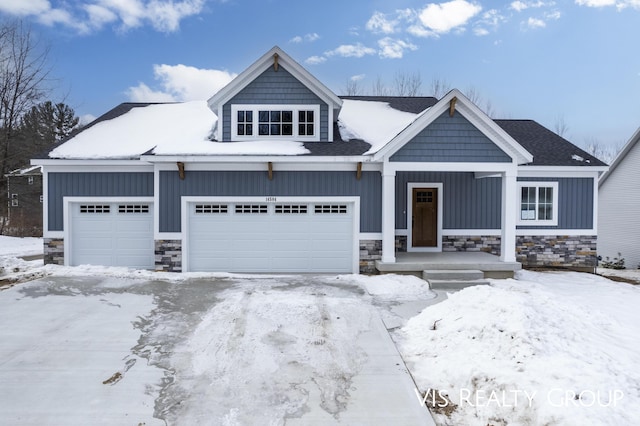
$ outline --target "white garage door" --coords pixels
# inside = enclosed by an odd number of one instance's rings
[[[205,203],[189,203],[189,242],[188,259],[190,271],[261,272],[293,273],[304,272],[353,272],[354,240],[354,203],[253,203],[249,202],[227,203],[223,202]]]
[[[152,269],[155,262],[153,228],[153,218],[152,205],[148,203],[71,203],[71,265],[89,264],[111,266],[123,266],[144,269]]]

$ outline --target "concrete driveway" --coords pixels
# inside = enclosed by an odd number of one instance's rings
[[[146,425],[324,425],[338,424],[359,425],[430,425],[433,421],[414,393],[414,384],[384,326],[370,296],[346,277],[288,277],[210,278],[171,282],[92,277],[48,277],[0,292],[0,418],[5,425],[75,425],[98,424]]]

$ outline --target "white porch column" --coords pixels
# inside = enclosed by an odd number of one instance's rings
[[[395,178],[396,174],[395,170],[389,170],[384,164],[382,174],[382,254],[381,261],[384,262],[395,263]]]
[[[518,196],[517,191],[517,173],[516,166],[514,166],[501,174],[502,180],[502,210],[501,233],[501,260],[505,262],[516,262],[516,257],[515,251],[516,247],[516,225],[517,203]]]

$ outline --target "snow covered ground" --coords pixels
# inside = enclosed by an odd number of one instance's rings
[[[0,257],[6,277],[44,277],[39,281],[17,285],[0,292],[0,331],[2,342],[14,341],[18,348],[8,354],[5,343],[0,349],[0,374],[13,371],[0,382],[0,409],[3,418],[12,414],[13,424],[36,424],[39,403],[55,407],[53,420],[67,420],[64,424],[80,424],[98,411],[106,423],[127,421],[163,424],[158,418],[180,425],[215,417],[224,425],[244,424],[259,415],[277,425],[308,412],[330,423],[346,413],[344,406],[364,359],[355,338],[367,329],[376,309],[386,323],[421,392],[434,390],[427,398],[415,396],[412,403],[427,405],[440,425],[636,425],[640,419],[640,286],[614,282],[600,276],[566,272],[520,272],[514,280],[492,280],[490,286],[477,286],[447,295],[449,299],[433,304],[434,296],[417,277],[387,275],[372,277],[349,275],[320,278],[321,286],[310,286],[307,278],[259,277],[269,284],[256,287],[256,277],[224,274],[168,274],[119,268],[42,266],[42,260],[27,262],[7,255]],[[20,255],[16,241],[2,238],[0,248]],[[16,391],[27,378],[34,378],[38,385],[26,392]],[[598,271],[635,278],[639,271]],[[304,374],[315,379],[313,388],[299,380]],[[195,290],[204,283],[212,286],[203,296]],[[49,350],[58,342],[65,342],[69,349]],[[46,337],[35,341],[29,337],[44,332]],[[242,392],[244,388],[259,388],[257,393]],[[64,325],[76,318],[78,327]],[[266,387],[264,377],[274,377]],[[320,308],[317,297],[327,302]]]
[[[395,333],[399,348],[421,391],[436,390],[427,397],[427,406],[436,406],[437,420],[440,424],[495,425],[512,424],[525,425],[640,425],[640,288],[624,283],[616,283],[595,275],[575,273],[540,273],[523,271],[517,274],[517,280],[493,280],[490,286],[477,286],[452,294],[446,301],[430,307],[408,321],[405,327]],[[450,410],[448,418],[444,413]]]

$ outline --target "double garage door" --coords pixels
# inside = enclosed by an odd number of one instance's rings
[[[354,272],[354,203],[328,202],[309,203],[301,202],[193,202],[188,204],[188,271],[266,272],[302,273],[307,272]]]
[[[153,212],[151,203],[132,203],[84,202],[70,204],[72,222],[70,232],[71,237],[70,264],[74,266],[86,264],[112,266],[123,266],[141,269],[153,269],[155,263],[153,225]]]
[[[187,226],[183,242],[183,269],[189,271],[303,273],[349,273],[354,272],[354,250],[354,202],[219,202],[187,202]],[[155,263],[153,221],[153,203],[93,202],[72,202],[70,206],[70,265],[87,264],[152,269]]]

